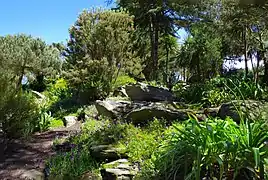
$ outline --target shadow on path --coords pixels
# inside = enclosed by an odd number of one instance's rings
[[[0,180],[19,180],[21,176],[25,171],[34,169],[39,171],[43,171],[45,164],[44,160],[51,156],[55,153],[52,149],[53,141],[56,137],[66,137],[74,133],[74,129],[63,128],[60,128],[42,133],[38,133],[32,136],[30,140],[24,141],[26,140],[13,140],[11,143],[10,141],[4,154],[3,151],[4,145],[0,143]],[[78,125],[75,129],[77,132]]]

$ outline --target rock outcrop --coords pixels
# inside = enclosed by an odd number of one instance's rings
[[[103,180],[132,180],[139,170],[138,167],[129,163],[127,159],[120,159],[103,165],[103,170],[102,168],[101,173]]]
[[[130,112],[133,108],[131,104],[132,103],[128,101],[124,101],[118,100],[120,101],[107,100],[103,101],[97,100],[95,104],[97,110],[100,115],[112,118],[119,118],[123,116],[128,112]]]
[[[171,104],[169,103],[161,102],[155,103],[157,102],[147,102],[143,101],[138,102],[118,101],[104,100],[106,101],[96,101],[96,107],[100,115],[108,117],[114,119],[124,119],[131,122],[135,124],[147,122],[151,120],[153,120],[153,118],[166,119],[167,121],[178,120],[184,120],[188,119],[188,114],[186,113],[190,110],[183,110],[172,108]]]
[[[134,124],[144,123],[145,121],[149,121],[154,119],[155,118],[162,119],[162,118],[168,121],[177,120],[186,120],[188,119],[188,115],[186,110],[173,110],[165,108],[160,105],[158,105],[154,104],[150,106],[141,107],[143,108],[136,109],[132,111],[125,116],[126,119]]]
[[[169,101],[173,101],[174,99],[173,94],[165,88],[156,87],[142,83],[138,83],[134,84],[130,84],[125,87],[126,94],[127,94],[129,98],[133,101],[146,101],[150,102]]]
[[[218,115],[220,118],[225,119],[226,117],[230,117],[231,118],[235,121],[238,122],[241,120],[241,115],[243,119],[244,118],[250,119],[252,120],[263,119],[267,117],[267,112],[268,104],[263,102],[250,100],[243,101],[241,100],[237,100],[222,104],[219,110]]]

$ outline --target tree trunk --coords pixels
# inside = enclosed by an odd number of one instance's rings
[[[248,70],[247,57],[248,59],[247,54],[247,49],[248,51],[246,36],[247,36],[246,32],[247,30],[245,26],[245,29],[243,31],[243,35],[244,47],[244,51],[245,65],[245,76],[247,79],[248,75]]]
[[[157,71],[158,73],[158,55],[159,39],[159,30],[158,19],[157,17],[159,16],[156,16],[154,23],[155,28],[154,29],[154,48],[153,46],[154,50],[154,61],[153,59],[154,64],[155,78],[154,76],[155,80],[158,80]]]
[[[264,72],[264,82],[267,86],[268,84],[268,62],[266,58],[262,59],[264,60],[264,69],[265,67]]]
[[[264,48],[264,44],[262,42],[262,35],[259,31],[258,36],[259,34],[260,49],[262,50],[258,51],[257,52],[257,63],[256,72],[255,83],[257,84],[259,80],[259,71],[260,61],[263,60],[264,60],[264,66],[265,64]],[[266,81],[265,81],[268,85],[268,80]],[[267,79],[266,77],[265,80]]]
[[[260,52],[257,51],[257,64],[255,70],[255,78],[254,76],[255,80],[256,85],[257,84],[259,80],[259,68],[261,57]]]
[[[21,89],[23,76],[24,76],[26,65],[26,61],[24,61],[23,64],[22,68],[21,66],[21,71],[19,75],[19,78],[17,83],[16,90],[17,92]]]
[[[165,69],[166,73],[166,81],[168,86],[171,82],[168,82],[168,77],[169,77],[168,73],[168,69],[169,55],[169,51],[167,43],[166,46],[166,62],[165,67],[166,65]]]
[[[197,63],[196,67],[197,65],[197,72],[198,80],[200,83],[201,79],[201,74],[200,61],[198,57]]]
[[[184,66],[183,71],[183,78],[186,83],[186,68]]]
[[[255,83],[256,77],[255,79],[256,75],[256,68],[254,66],[253,59],[252,50],[250,53],[250,59],[252,67],[254,77],[253,75],[253,79]]]
[[[153,67],[151,67],[151,71],[149,77],[150,75],[150,79],[152,79],[152,75],[156,74],[155,73],[155,68],[154,70],[155,63],[154,65],[155,60],[154,58],[155,54],[154,49],[155,51],[155,41],[154,43],[155,39],[154,36],[155,31],[154,28],[155,30],[154,23],[154,18],[155,17],[151,16],[151,21],[150,30],[150,34],[151,50],[151,59]]]

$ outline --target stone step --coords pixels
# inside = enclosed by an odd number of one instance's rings
[[[103,169],[101,169],[101,173],[103,180],[132,180],[139,170],[137,166],[132,164],[126,159],[120,159],[103,165]]]

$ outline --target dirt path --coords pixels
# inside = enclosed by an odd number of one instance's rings
[[[8,144],[7,149],[4,154],[0,154],[0,180],[17,180],[24,179],[23,176],[28,172],[33,170],[36,172],[42,172],[46,163],[43,161],[51,156],[55,153],[52,149],[53,141],[56,137],[66,137],[75,133],[80,130],[81,125],[78,121],[76,124],[68,128],[59,128],[55,129],[42,133],[38,133],[34,135],[31,139],[27,141],[19,140],[15,140]],[[0,143],[0,148],[4,148],[3,147]]]

